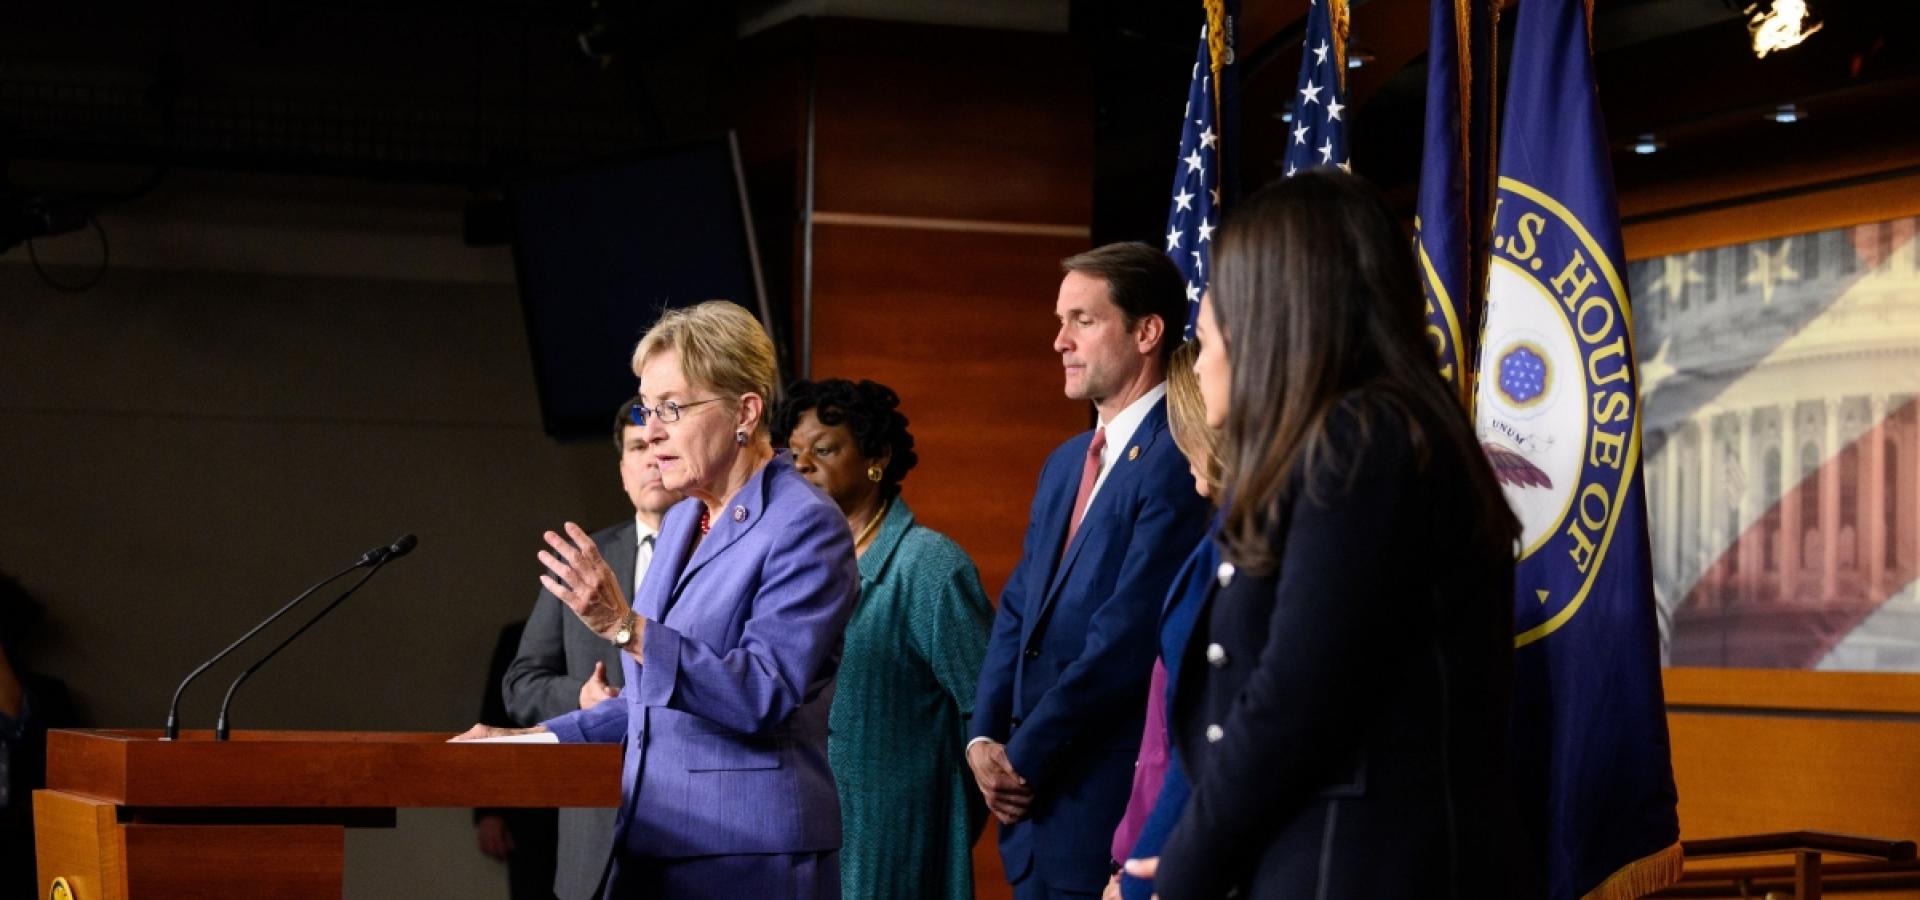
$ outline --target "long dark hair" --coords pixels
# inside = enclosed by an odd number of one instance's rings
[[[1460,458],[1475,506],[1470,524],[1476,544],[1510,554],[1520,527],[1505,503],[1463,409],[1438,372],[1435,353],[1424,332],[1424,297],[1406,233],[1377,193],[1360,178],[1322,168],[1276,183],[1250,196],[1226,222],[1216,247],[1212,302],[1231,365],[1231,401],[1225,425],[1227,506],[1220,536],[1228,559],[1252,573],[1271,573],[1276,565],[1271,535],[1296,467],[1339,466],[1326,443],[1325,420],[1336,403],[1357,391],[1359,403],[1387,403],[1405,419],[1418,464],[1424,469],[1436,450]]]

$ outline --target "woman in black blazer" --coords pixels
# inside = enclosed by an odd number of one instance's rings
[[[1157,864],[1156,891],[1163,900],[1231,897],[1312,900],[1511,897],[1519,855],[1512,852],[1506,757],[1514,551],[1518,528],[1424,334],[1424,300],[1405,233],[1376,193],[1355,177],[1322,169],[1276,184],[1249,198],[1220,234],[1212,295],[1201,309],[1199,373],[1211,423],[1224,428],[1228,461],[1218,577],[1183,657],[1172,726],[1176,747],[1194,780],[1192,795]]]

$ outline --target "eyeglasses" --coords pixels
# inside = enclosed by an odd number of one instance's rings
[[[685,410],[708,403],[719,402],[720,397],[683,404],[669,400],[652,409],[637,402],[631,407],[629,415],[633,425],[644,427],[650,417],[657,417],[662,424],[670,424],[679,421],[683,416]]]

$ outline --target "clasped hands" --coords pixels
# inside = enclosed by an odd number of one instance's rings
[[[973,742],[966,750],[967,760],[989,810],[1002,825],[1011,825],[1027,817],[1033,798],[1033,791],[1013,768],[1006,754],[1005,745],[990,739]]]

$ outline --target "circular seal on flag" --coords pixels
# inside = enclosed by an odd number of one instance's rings
[[[1554,198],[1512,179],[1501,178],[1476,405],[1477,433],[1507,500],[1522,525],[1516,578],[1519,595],[1540,601],[1517,606],[1518,643],[1525,644],[1555,631],[1575,615],[1603,564],[1638,461],[1638,397],[1633,374],[1631,328],[1625,292],[1613,261],[1585,224]]]
[[[1547,394],[1552,380],[1549,358],[1539,347],[1522,339],[1499,354],[1497,380],[1501,394],[1512,407],[1523,409],[1534,406]]]

